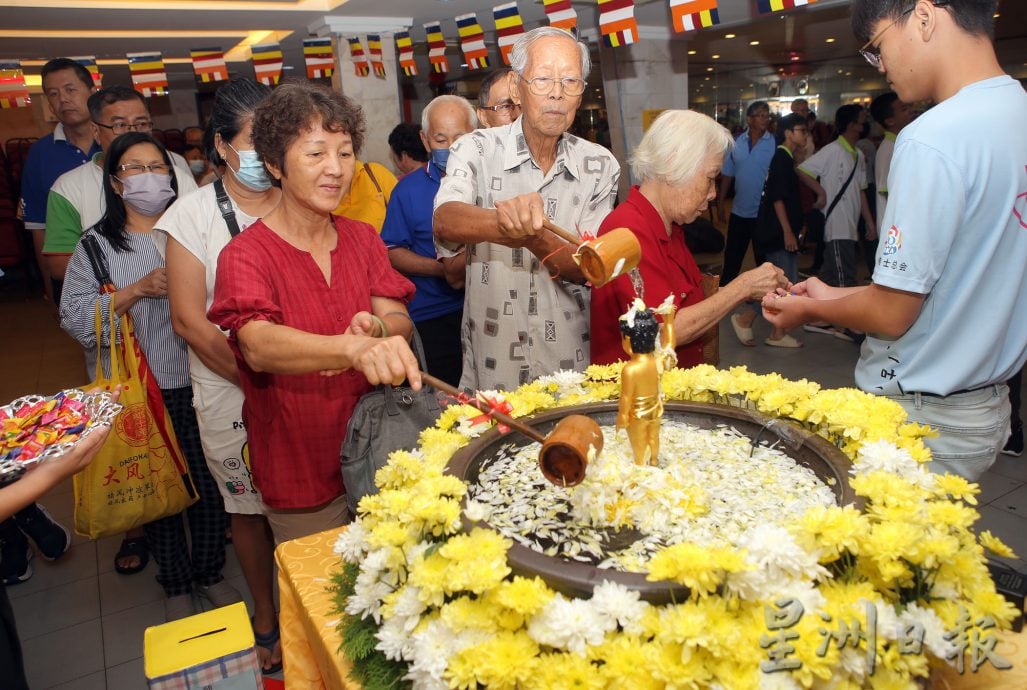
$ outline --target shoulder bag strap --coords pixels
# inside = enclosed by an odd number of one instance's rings
[[[367,173],[371,181],[377,190],[378,194],[384,194],[382,189],[374,174],[370,163],[364,163],[363,166],[364,169]]]
[[[218,207],[232,237],[239,235],[240,229],[236,220],[233,206],[221,179],[217,179],[213,183],[216,195]]]
[[[826,220],[839,202],[845,192],[853,177],[858,166],[858,155],[856,162],[851,172],[838,193],[831,203],[824,215]]]

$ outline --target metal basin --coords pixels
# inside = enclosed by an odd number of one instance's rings
[[[778,443],[778,449],[812,471],[833,490],[838,505],[855,504],[858,499],[847,481],[851,463],[846,455],[823,438],[796,425],[751,411],[729,406],[701,403],[667,402],[663,418],[687,423],[705,429],[728,425],[761,443]],[[602,569],[589,564],[545,555],[514,542],[508,553],[508,563],[516,575],[541,577],[553,589],[572,596],[591,597],[594,586],[605,580],[617,582],[640,593],[642,599],[657,604],[687,600],[689,590],[672,582],[649,582],[644,574]],[[496,456],[502,447],[529,445],[533,441],[514,432],[502,435],[495,427],[455,453],[446,470],[469,484],[477,484],[481,467]],[[617,401],[555,409],[522,420],[546,435],[561,418],[571,414],[587,415],[602,425],[614,425],[617,412]],[[467,531],[481,525],[464,518],[462,527]]]

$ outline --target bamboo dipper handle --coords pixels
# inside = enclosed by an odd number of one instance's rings
[[[577,235],[566,230],[555,224],[547,218],[543,218],[543,227],[576,247],[583,243],[582,238]]]
[[[541,443],[545,441],[545,437],[535,429],[498,411],[485,409],[481,410],[499,422],[516,430],[536,441]],[[462,392],[450,384],[422,371],[421,376],[424,383],[437,389],[459,400],[465,397]],[[481,404],[476,398],[468,403],[481,409]]]

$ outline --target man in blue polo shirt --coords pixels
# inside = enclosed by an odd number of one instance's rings
[[[723,268],[719,282],[724,287],[738,276],[755,229],[762,191],[776,147],[774,136],[768,132],[769,116],[769,105],[764,101],[754,101],[747,109],[747,130],[737,138],[733,147],[725,158],[721,171],[723,177],[718,199],[720,209],[734,181],[735,193],[728,225]],[[756,264],[762,263],[762,257],[755,256]]]
[[[904,407],[910,420],[936,428],[938,437],[924,439],[933,456],[930,470],[956,473],[974,482],[991,466],[1009,434],[1010,408],[1006,381],[1025,364],[1027,352],[1027,194],[1027,132],[1022,125],[1027,99],[1023,86],[1003,71],[992,44],[997,1],[935,3],[925,0],[853,0],[852,24],[865,58],[885,75],[903,102],[931,101],[937,104],[898,133],[888,180],[889,193],[871,285],[836,289],[814,278],[794,286],[790,295],[767,295],[763,301],[766,318],[784,329],[816,319],[868,332],[854,375],[861,390],[891,398]]]
[[[42,257],[48,192],[60,175],[91,160],[92,156],[100,152],[100,145],[94,140],[87,103],[88,98],[95,88],[91,74],[85,67],[68,58],[55,58],[44,64],[41,73],[42,87],[50,109],[59,122],[52,133],[36,141],[30,149],[22,172],[20,210],[25,226],[32,234],[37,262],[43,277],[47,297],[53,299],[52,288],[46,264]]]
[[[403,177],[394,189],[388,205],[381,236],[389,250],[389,258],[394,268],[410,278],[416,287],[416,295],[407,307],[424,347],[428,372],[455,386],[459,384],[462,368],[461,334],[464,294],[462,288],[464,254],[444,261],[454,264],[448,280],[445,263],[437,259],[433,233],[433,202],[445,172],[450,146],[461,136],[475,129],[477,119],[474,109],[465,98],[445,94],[434,99],[423,110],[421,138],[431,157],[426,166]]]

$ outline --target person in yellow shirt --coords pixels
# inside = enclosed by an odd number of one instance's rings
[[[387,205],[397,181],[393,173],[379,163],[357,161],[355,173],[349,188],[334,213],[348,218],[365,222],[371,225],[380,233],[384,223]]]

